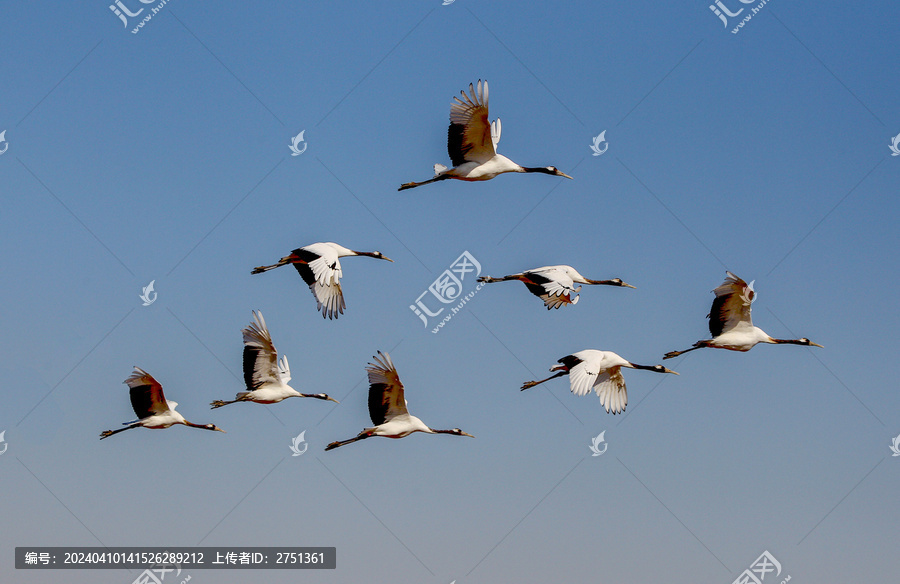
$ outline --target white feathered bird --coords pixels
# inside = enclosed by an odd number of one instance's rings
[[[139,427],[154,429],[165,429],[177,424],[209,430],[225,432],[213,424],[195,424],[188,421],[179,413],[174,410],[178,403],[165,398],[161,384],[150,375],[135,365],[132,374],[123,382],[128,385],[132,407],[138,419],[134,421],[123,423],[126,427],[116,430],[106,430],[99,435],[101,440],[123,431]]]
[[[306,394],[298,392],[287,384],[291,379],[290,367],[286,355],[279,358],[261,312],[253,311],[253,322],[246,328],[242,329],[244,346],[243,355],[243,366],[244,378],[247,390],[237,393],[235,400],[230,401],[216,400],[209,405],[214,409],[237,402],[252,402],[264,404],[277,403],[291,397],[304,397],[338,402],[324,393]]]
[[[514,280],[522,281],[531,293],[542,299],[548,310],[569,304],[576,304],[579,299],[578,293],[582,288],[574,284],[605,285],[636,288],[618,278],[607,280],[595,280],[587,279],[571,266],[565,265],[555,265],[542,267],[498,278],[488,276],[478,277],[479,282],[491,283]]]
[[[446,430],[432,429],[418,418],[409,414],[404,394],[404,388],[389,355],[379,351],[374,363],[369,363],[367,369],[369,384],[368,406],[370,417],[374,426],[366,428],[355,437],[342,441],[331,442],[325,449],[326,451],[373,436],[379,436],[398,439],[415,432],[422,432],[432,434],[446,434],[475,437],[457,428]]]
[[[339,258],[353,256],[366,256],[394,262],[379,251],[369,252],[354,251],[332,242],[319,242],[296,249],[273,265],[255,267],[250,274],[258,274],[290,263],[295,267],[310,289],[317,302],[317,310],[321,311],[324,318],[337,318],[346,307],[340,283],[342,272]]]
[[[479,80],[476,88],[473,84],[469,84],[469,94],[461,90],[462,99],[454,97],[451,106],[448,134],[448,153],[454,167],[450,168],[440,164],[434,164],[435,177],[422,182],[411,182],[401,185],[398,190],[404,190],[447,179],[455,179],[467,181],[479,181],[491,179],[502,173],[514,172],[525,173],[543,173],[572,179],[572,177],[560,171],[555,166],[541,167],[524,167],[497,153],[497,147],[501,134],[501,123],[499,118],[492,123],[488,122],[488,82]]]
[[[622,367],[679,375],[674,371],[670,370],[661,365],[639,365],[626,360],[614,352],[588,349],[565,356],[558,360],[559,365],[552,366],[549,371],[559,371],[555,374],[541,381],[529,381],[522,385],[521,390],[525,390],[555,378],[568,374],[572,393],[581,396],[588,394],[593,388],[607,412],[614,414],[624,411],[627,404],[627,394],[625,382],[621,372]]]
[[[698,341],[690,349],[667,352],[663,359],[669,359],[693,350],[706,347],[746,352],[759,343],[788,344],[822,347],[806,338],[794,339],[776,339],[771,337],[761,329],[753,325],[751,317],[751,306],[756,294],[751,285],[727,270],[726,279],[720,286],[714,289],[715,297],[710,312],[707,316],[709,320],[709,329],[712,339]]]

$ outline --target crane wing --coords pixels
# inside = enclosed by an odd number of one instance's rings
[[[573,356],[568,356],[569,362],[560,361],[565,363],[569,368],[569,373],[570,389],[575,395],[582,396],[588,394],[596,382],[599,372],[599,367],[595,364],[590,363]]]
[[[281,384],[281,377],[277,362],[278,355],[262,315],[259,311],[253,311],[254,322],[242,330],[244,346],[243,355],[243,368],[245,384],[248,390],[252,391],[267,383]]]
[[[131,404],[139,420],[169,411],[169,406],[160,383],[139,367],[135,366],[131,375],[124,381],[129,387]]]
[[[605,371],[598,375],[595,384],[594,390],[600,399],[600,402],[605,408],[608,413],[616,414],[624,411],[627,404],[627,395],[625,383],[620,367],[614,367]]]
[[[752,327],[751,310],[751,305],[755,292],[749,287],[745,281],[730,272],[726,272],[727,276],[724,282],[714,290],[716,297],[713,302],[709,315],[709,329],[713,338],[737,327]]]
[[[575,288],[574,283],[570,276],[561,270],[541,270],[525,272],[524,276],[529,280],[524,283],[532,293],[541,298],[548,309],[557,308],[566,304],[575,304],[578,300],[577,292],[580,288]]]
[[[450,119],[451,123],[448,130],[448,153],[454,166],[459,166],[467,162],[485,163],[495,156],[494,144],[491,125],[488,121],[488,82],[479,80],[476,88],[471,83],[469,87],[470,96],[465,91],[461,91],[462,99],[454,97],[451,104]],[[497,129],[497,138],[499,142],[499,123]]]
[[[498,117],[496,120],[491,123],[491,135],[493,147],[496,153],[501,136],[502,127],[501,125],[501,121]]]
[[[408,415],[403,385],[400,381],[396,370],[388,354],[379,351],[374,363],[369,363],[366,369],[370,386],[369,391],[368,404],[370,417],[374,425],[380,425],[400,415]]]
[[[317,310],[321,310],[323,317],[336,318],[346,307],[339,281],[342,276],[342,272],[339,260],[335,251],[331,248],[322,244],[314,244],[293,251],[292,255],[297,257],[298,261],[293,264],[309,288],[317,302]]]
[[[279,371],[279,375],[282,383],[287,384],[291,380],[291,376],[289,364],[286,355],[282,355],[281,359],[279,361],[278,365]]]

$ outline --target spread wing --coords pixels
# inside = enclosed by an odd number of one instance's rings
[[[488,121],[488,84],[479,80],[476,88],[471,83],[469,87],[469,96],[465,91],[461,91],[462,99],[454,97],[451,104],[450,119],[451,123],[448,130],[448,152],[454,166],[459,166],[468,161],[482,163],[486,162],[495,156],[495,151],[491,125]],[[498,122],[497,129],[497,140],[499,141],[500,126]]]
[[[368,402],[370,417],[374,425],[380,425],[400,415],[408,415],[404,393],[404,389],[396,370],[388,354],[379,351],[374,363],[369,363],[366,369],[368,373],[368,380],[370,384]]]
[[[573,366],[569,366],[569,373],[570,389],[575,395],[582,396],[588,394],[596,382],[599,374],[599,366],[595,363],[586,362],[579,359]]]
[[[627,404],[627,395],[625,383],[620,367],[613,367],[598,375],[595,384],[594,390],[599,397],[601,405],[603,405],[608,413],[616,414],[624,411]]]
[[[530,282],[524,283],[532,293],[541,298],[548,309],[555,308],[568,304],[574,304],[578,302],[577,292],[580,288],[576,288],[573,281],[569,275],[563,271],[551,269],[541,269],[533,271],[525,272],[525,276]]]
[[[244,346],[243,357],[243,365],[244,379],[247,389],[252,391],[267,383],[281,384],[280,372],[277,363],[278,356],[261,312],[253,311],[254,321],[246,328],[242,329]]]
[[[755,292],[740,278],[730,272],[726,272],[727,276],[724,282],[714,290],[716,297],[713,302],[709,315],[709,331],[714,338],[737,327],[752,327],[751,310],[751,305]]]
[[[142,419],[169,411],[169,406],[163,392],[162,386],[149,374],[135,365],[133,372],[124,382],[129,386],[131,404],[138,419]]]
[[[495,152],[496,152],[500,140],[502,128],[500,119],[498,117],[495,121],[491,122],[491,135],[493,147]]]
[[[292,251],[292,255],[297,257],[299,261],[292,263],[310,289],[317,302],[317,310],[321,310],[323,317],[336,318],[346,307],[339,282],[342,275],[341,266],[336,252],[330,247],[324,244],[315,244]]]

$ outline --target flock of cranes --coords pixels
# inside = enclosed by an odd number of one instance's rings
[[[403,190],[447,179],[470,181],[488,180],[507,172],[541,173],[572,178],[554,167],[523,167],[496,152],[501,132],[500,119],[488,122],[488,83],[479,81],[451,103],[448,149],[453,169],[436,163],[432,179],[400,185]],[[279,356],[261,312],[253,311],[253,322],[243,330],[243,371],[246,388],[229,401],[215,400],[209,405],[214,409],[240,402],[273,404],[295,396],[339,403],[324,393],[302,394],[288,385],[292,377],[286,355]],[[746,352],[759,343],[784,344],[823,347],[807,339],[774,339],[752,323],[751,306],[755,293],[751,285],[728,271],[725,281],[712,292],[716,293],[708,316],[711,339],[698,341],[689,349],[666,353],[663,359],[668,359],[704,347]],[[403,385],[389,354],[379,351],[366,368],[369,383],[368,408],[372,424],[353,438],[328,444],[326,451],[374,436],[402,438],[416,432],[474,437],[458,428],[437,431],[409,413]],[[662,365],[638,365],[613,352],[587,349],[560,358],[550,370],[555,374],[545,379],[523,383],[521,391],[568,374],[571,393],[582,396],[594,391],[608,414],[623,413],[628,402],[622,368],[638,369],[679,375]],[[296,249],[275,264],[253,268],[252,275],[290,264],[296,268],[312,293],[323,318],[336,319],[346,307],[340,281],[342,276],[341,257],[366,256],[393,262],[379,251],[357,252],[332,242],[319,242]],[[567,264],[536,268],[498,278],[487,276],[478,278],[479,282],[491,283],[516,280],[523,282],[531,293],[542,299],[547,310],[577,304],[582,284],[636,288],[620,279],[590,280]],[[124,428],[101,432],[100,440],[135,427],[162,429],[178,424],[203,429],[225,432],[213,424],[193,424],[174,410],[178,403],[165,399],[161,384],[137,366],[127,379],[132,407],[138,419],[124,424]]]

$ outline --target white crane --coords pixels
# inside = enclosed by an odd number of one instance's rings
[[[291,397],[304,397],[339,402],[323,393],[313,394],[299,393],[287,384],[291,379],[289,364],[286,356],[282,356],[280,360],[261,312],[253,311],[254,321],[246,328],[242,329],[244,346],[243,355],[243,370],[247,391],[237,393],[235,400],[230,401],[214,400],[210,405],[214,409],[237,402],[253,402],[265,404],[274,404]]]
[[[369,363],[367,368],[369,384],[368,408],[373,427],[366,428],[355,437],[342,441],[331,442],[325,449],[326,451],[373,436],[380,436],[397,439],[415,432],[422,432],[432,434],[446,434],[475,437],[457,428],[446,430],[431,429],[418,418],[409,414],[404,394],[404,388],[389,355],[378,351],[378,356],[374,357],[376,363]]]
[[[320,242],[296,249],[273,265],[256,267],[250,273],[258,274],[290,263],[295,267],[310,289],[317,301],[317,310],[321,310],[323,317],[337,318],[346,306],[344,300],[340,283],[342,272],[339,258],[353,256],[367,256],[394,262],[378,251],[370,252],[354,251],[332,242]]]
[[[758,343],[787,344],[822,347],[806,338],[784,340],[772,338],[761,329],[753,325],[751,317],[751,305],[756,294],[751,285],[730,272],[726,271],[727,276],[724,282],[713,291],[716,295],[708,316],[710,333],[713,338],[696,342],[691,348],[681,351],[672,351],[665,354],[664,359],[670,359],[690,351],[704,347],[719,348],[743,352],[748,351]]]
[[[568,374],[572,393],[579,396],[586,395],[593,389],[608,413],[616,414],[624,411],[627,404],[627,395],[625,382],[621,372],[622,367],[647,370],[662,373],[679,374],[661,365],[639,365],[626,360],[614,352],[586,349],[558,359],[559,365],[552,366],[549,371],[559,371],[552,376],[539,381],[530,381],[523,384],[521,390],[525,390],[555,378]]]
[[[579,299],[578,293],[582,288],[574,284],[607,285],[636,288],[618,278],[610,280],[591,280],[584,277],[575,269],[567,265],[555,265],[542,267],[498,278],[487,276],[478,278],[479,282],[491,283],[514,280],[522,281],[532,293],[542,299],[548,310],[569,304],[576,304]]]
[[[161,384],[150,375],[135,365],[133,372],[124,382],[129,386],[130,398],[133,410],[138,417],[135,421],[123,423],[126,427],[116,430],[106,430],[99,435],[101,440],[120,432],[139,427],[154,429],[163,429],[178,424],[209,430],[225,432],[213,424],[195,424],[188,421],[174,409],[178,404],[165,398]]]
[[[451,105],[448,135],[448,152],[454,168],[449,168],[440,164],[434,164],[435,177],[422,182],[411,182],[401,185],[398,190],[403,190],[450,178],[468,181],[489,180],[500,174],[509,172],[532,173],[543,173],[572,179],[572,177],[560,171],[555,167],[523,167],[496,152],[501,133],[501,123],[499,118],[492,123],[488,122],[488,84],[479,80],[477,86],[469,85],[470,96],[461,90],[462,100],[454,97]]]

